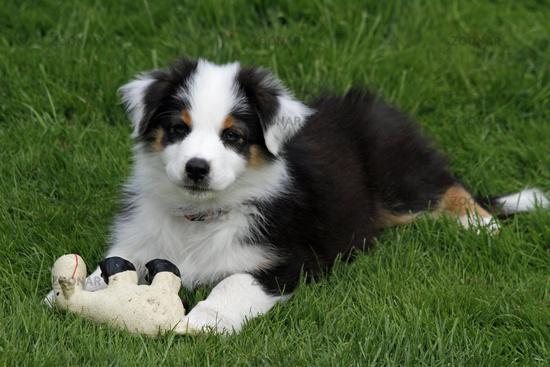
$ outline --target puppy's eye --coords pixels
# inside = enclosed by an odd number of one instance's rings
[[[181,124],[176,124],[172,126],[171,133],[178,134],[183,134],[187,132],[188,131],[188,127],[186,124],[180,123]]]
[[[228,129],[224,131],[223,136],[224,140],[225,140],[228,142],[237,142],[241,137],[237,131],[230,129]]]

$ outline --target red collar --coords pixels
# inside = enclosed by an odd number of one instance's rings
[[[229,210],[222,210],[214,211],[208,210],[204,212],[195,213],[191,214],[184,214],[184,216],[187,220],[192,221],[203,221],[208,220],[219,217],[220,216],[228,211]]]

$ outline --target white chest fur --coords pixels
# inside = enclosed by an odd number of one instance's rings
[[[182,194],[181,189],[171,182],[165,173],[164,163],[158,154],[144,153],[137,145],[134,172],[126,186],[128,191],[134,193],[131,200],[131,213],[129,217],[119,219],[114,226],[111,240],[112,246],[106,256],[119,256],[133,262],[139,273],[144,274],[143,265],[154,258],[164,258],[177,265],[181,273],[183,286],[189,288],[204,284],[212,284],[232,274],[252,271],[264,267],[277,259],[266,243],[265,239],[254,238],[252,243],[243,243],[252,233],[255,225],[262,222],[255,208],[241,204],[255,200],[269,200],[285,192],[288,186],[289,179],[284,159],[279,159],[259,170],[248,170],[237,179],[233,185],[218,194],[207,203]],[[202,221],[189,221],[183,215],[183,211],[176,215],[179,209],[192,207],[191,211],[218,208],[232,208],[227,212],[215,218]]]
[[[164,206],[154,199],[142,198],[136,202],[137,208],[131,219],[119,222],[115,226],[113,236],[113,244],[107,256],[119,256],[129,260],[136,265],[138,272],[144,273],[143,265],[152,259],[159,258],[167,259],[177,265],[181,272],[183,286],[191,289],[200,284],[212,284],[232,274],[256,270],[273,260],[273,256],[266,247],[242,242],[250,232],[252,216],[246,214],[252,209],[245,207],[235,209],[210,220],[192,222],[183,217],[169,214]]]

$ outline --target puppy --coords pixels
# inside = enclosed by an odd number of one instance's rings
[[[462,184],[446,169],[445,160],[420,133],[412,120],[362,89],[355,89],[342,96],[319,98],[307,106],[299,101],[267,70],[235,64],[216,65],[207,61],[181,58],[168,69],[145,73],[121,88],[122,98],[132,123],[135,139],[133,172],[125,187],[122,209],[114,224],[108,257],[119,256],[135,264],[139,273],[146,274],[145,264],[155,258],[168,259],[179,267],[183,285],[191,289],[199,285],[216,285],[207,299],[198,303],[182,321],[220,332],[238,332],[248,318],[265,313],[278,302],[289,298],[302,276],[314,278],[331,267],[339,254],[348,259],[371,244],[373,237],[384,227],[409,223],[421,213],[449,214],[465,226],[485,227],[491,231],[499,230],[494,214],[502,216],[533,209],[537,203],[548,208],[549,203],[539,190],[529,190],[509,196],[492,198],[485,203],[478,202]],[[86,289],[92,290],[104,287],[99,269],[90,276]]]

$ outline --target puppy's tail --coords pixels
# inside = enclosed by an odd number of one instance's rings
[[[495,197],[477,197],[476,199],[484,208],[497,215],[498,218],[502,219],[510,217],[518,213],[532,211],[537,207],[546,208],[550,208],[550,202],[544,192],[539,189],[531,188],[517,193]]]

